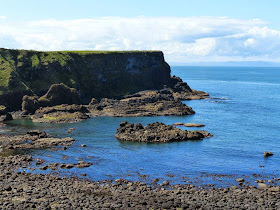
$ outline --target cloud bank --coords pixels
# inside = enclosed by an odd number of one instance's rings
[[[248,20],[233,19],[225,17],[139,17],[132,18],[118,17],[106,17],[90,19],[64,20],[63,21],[54,19],[46,20],[23,22],[10,22],[8,18],[0,16],[0,47],[24,49],[45,50],[162,50],[168,62],[213,62],[236,61],[265,61],[280,62],[280,31],[270,29],[264,21],[258,19]]]

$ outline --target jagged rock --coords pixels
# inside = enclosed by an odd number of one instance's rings
[[[91,102],[89,104],[90,106],[98,104],[98,103],[97,99],[93,98],[92,98]]]
[[[264,158],[265,157],[273,156],[274,154],[272,152],[266,151],[263,153]]]
[[[39,102],[41,107],[47,107],[59,105],[64,104],[80,104],[79,99],[78,93],[77,92],[74,88],[70,88],[64,84],[62,83],[58,84],[55,84],[51,85],[51,86],[46,94],[38,99]]]
[[[49,138],[52,136],[48,134],[44,131],[36,130],[30,130],[32,131],[28,131],[27,134],[29,134],[31,136],[37,136],[39,138]]]
[[[123,122],[122,122],[117,130],[115,137],[119,140],[124,141],[148,142],[154,143],[158,143],[178,141],[195,140],[213,136],[208,132],[204,131],[188,131],[179,129],[169,125],[165,125],[164,123],[156,123],[148,124],[148,125],[144,127],[140,124],[134,125],[133,123]]]
[[[77,165],[76,163],[76,167],[78,168],[82,168],[89,167],[94,164],[91,163],[82,161],[79,161]]]
[[[33,114],[40,106],[38,99],[38,96],[31,96],[25,95],[22,100],[22,114],[24,115],[29,114]]]
[[[209,95],[208,93],[201,91],[197,91],[190,88],[187,83],[183,82],[183,81],[181,78],[174,76],[170,78],[170,88],[172,91],[173,97],[178,100],[195,100],[204,99],[208,97]]]

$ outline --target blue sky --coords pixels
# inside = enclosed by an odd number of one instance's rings
[[[102,1],[88,0],[55,0],[41,1],[29,0],[21,1],[10,0],[1,2],[0,13],[0,47],[33,49],[40,50],[71,50],[75,49],[84,50],[147,50],[151,49],[164,51],[167,61],[183,63],[196,62],[256,61],[280,62],[280,17],[279,13],[280,5],[280,0],[237,0],[233,1],[225,0],[172,0],[140,0],[106,0]]]

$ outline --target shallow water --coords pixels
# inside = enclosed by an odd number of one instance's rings
[[[172,74],[179,76],[189,84],[191,88],[208,92],[213,99],[190,101],[184,102],[195,110],[197,114],[190,116],[174,116],[122,118],[100,117],[92,118],[82,122],[70,124],[37,124],[24,120],[12,121],[4,130],[8,129],[12,132],[24,132],[31,129],[38,128],[46,131],[55,136],[61,137],[72,136],[77,142],[65,151],[61,150],[56,151],[48,150],[33,150],[29,151],[33,156],[43,158],[48,162],[73,163],[81,159],[95,163],[90,168],[67,170],[67,173],[86,173],[88,178],[94,180],[125,178],[132,180],[150,180],[156,178],[169,179],[174,183],[184,183],[189,180],[202,175],[207,182],[217,184],[217,180],[211,181],[207,178],[211,174],[233,175],[235,176],[259,174],[265,176],[280,176],[279,168],[280,154],[280,133],[279,129],[280,103],[280,68],[217,67],[172,67]],[[115,139],[114,135],[120,123],[125,120],[135,123],[140,122],[145,125],[157,121],[169,124],[177,122],[189,122],[207,124],[204,128],[191,128],[191,130],[198,129],[203,129],[213,133],[214,137],[198,141],[192,141],[162,144],[152,144],[120,142]],[[272,151],[275,155],[266,159],[261,155],[265,151]],[[67,133],[68,128],[75,128],[72,134]],[[88,146],[83,148],[79,144],[85,144]],[[61,160],[64,155],[67,159]],[[61,169],[62,174],[66,171]],[[38,170],[34,172],[43,172]]]

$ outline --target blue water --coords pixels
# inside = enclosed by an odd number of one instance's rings
[[[55,136],[62,137],[71,136],[77,141],[65,151],[61,150],[56,151],[50,150],[33,150],[29,152],[36,157],[40,157],[48,162],[75,163],[81,159],[95,163],[89,168],[69,170],[72,174],[86,173],[88,178],[94,180],[125,178],[132,180],[146,179],[150,180],[154,178],[169,179],[174,183],[187,182],[188,178],[203,176],[207,177],[210,174],[218,174],[239,176],[243,175],[250,176],[254,174],[259,174],[265,176],[280,176],[279,168],[280,156],[280,124],[279,120],[280,114],[280,68],[218,67],[172,67],[172,73],[180,77],[189,84],[191,88],[208,92],[213,99],[190,101],[183,102],[195,109],[196,114],[191,116],[174,116],[122,118],[100,117],[92,118],[82,122],[70,124],[35,124],[28,121],[15,121],[7,127],[10,131],[23,132],[27,130],[37,128],[45,130]],[[214,137],[198,141],[192,141],[162,144],[151,144],[120,142],[115,139],[114,135],[119,123],[126,120],[135,123],[140,122],[145,125],[157,121],[169,124],[177,122],[186,122],[202,123],[206,125],[203,129],[213,133]],[[262,154],[265,151],[272,151],[275,155],[265,159]],[[72,134],[67,133],[68,128],[75,128]],[[79,144],[85,144],[88,146],[83,148]],[[61,160],[64,155],[67,159]],[[61,170],[62,174],[67,170]]]

